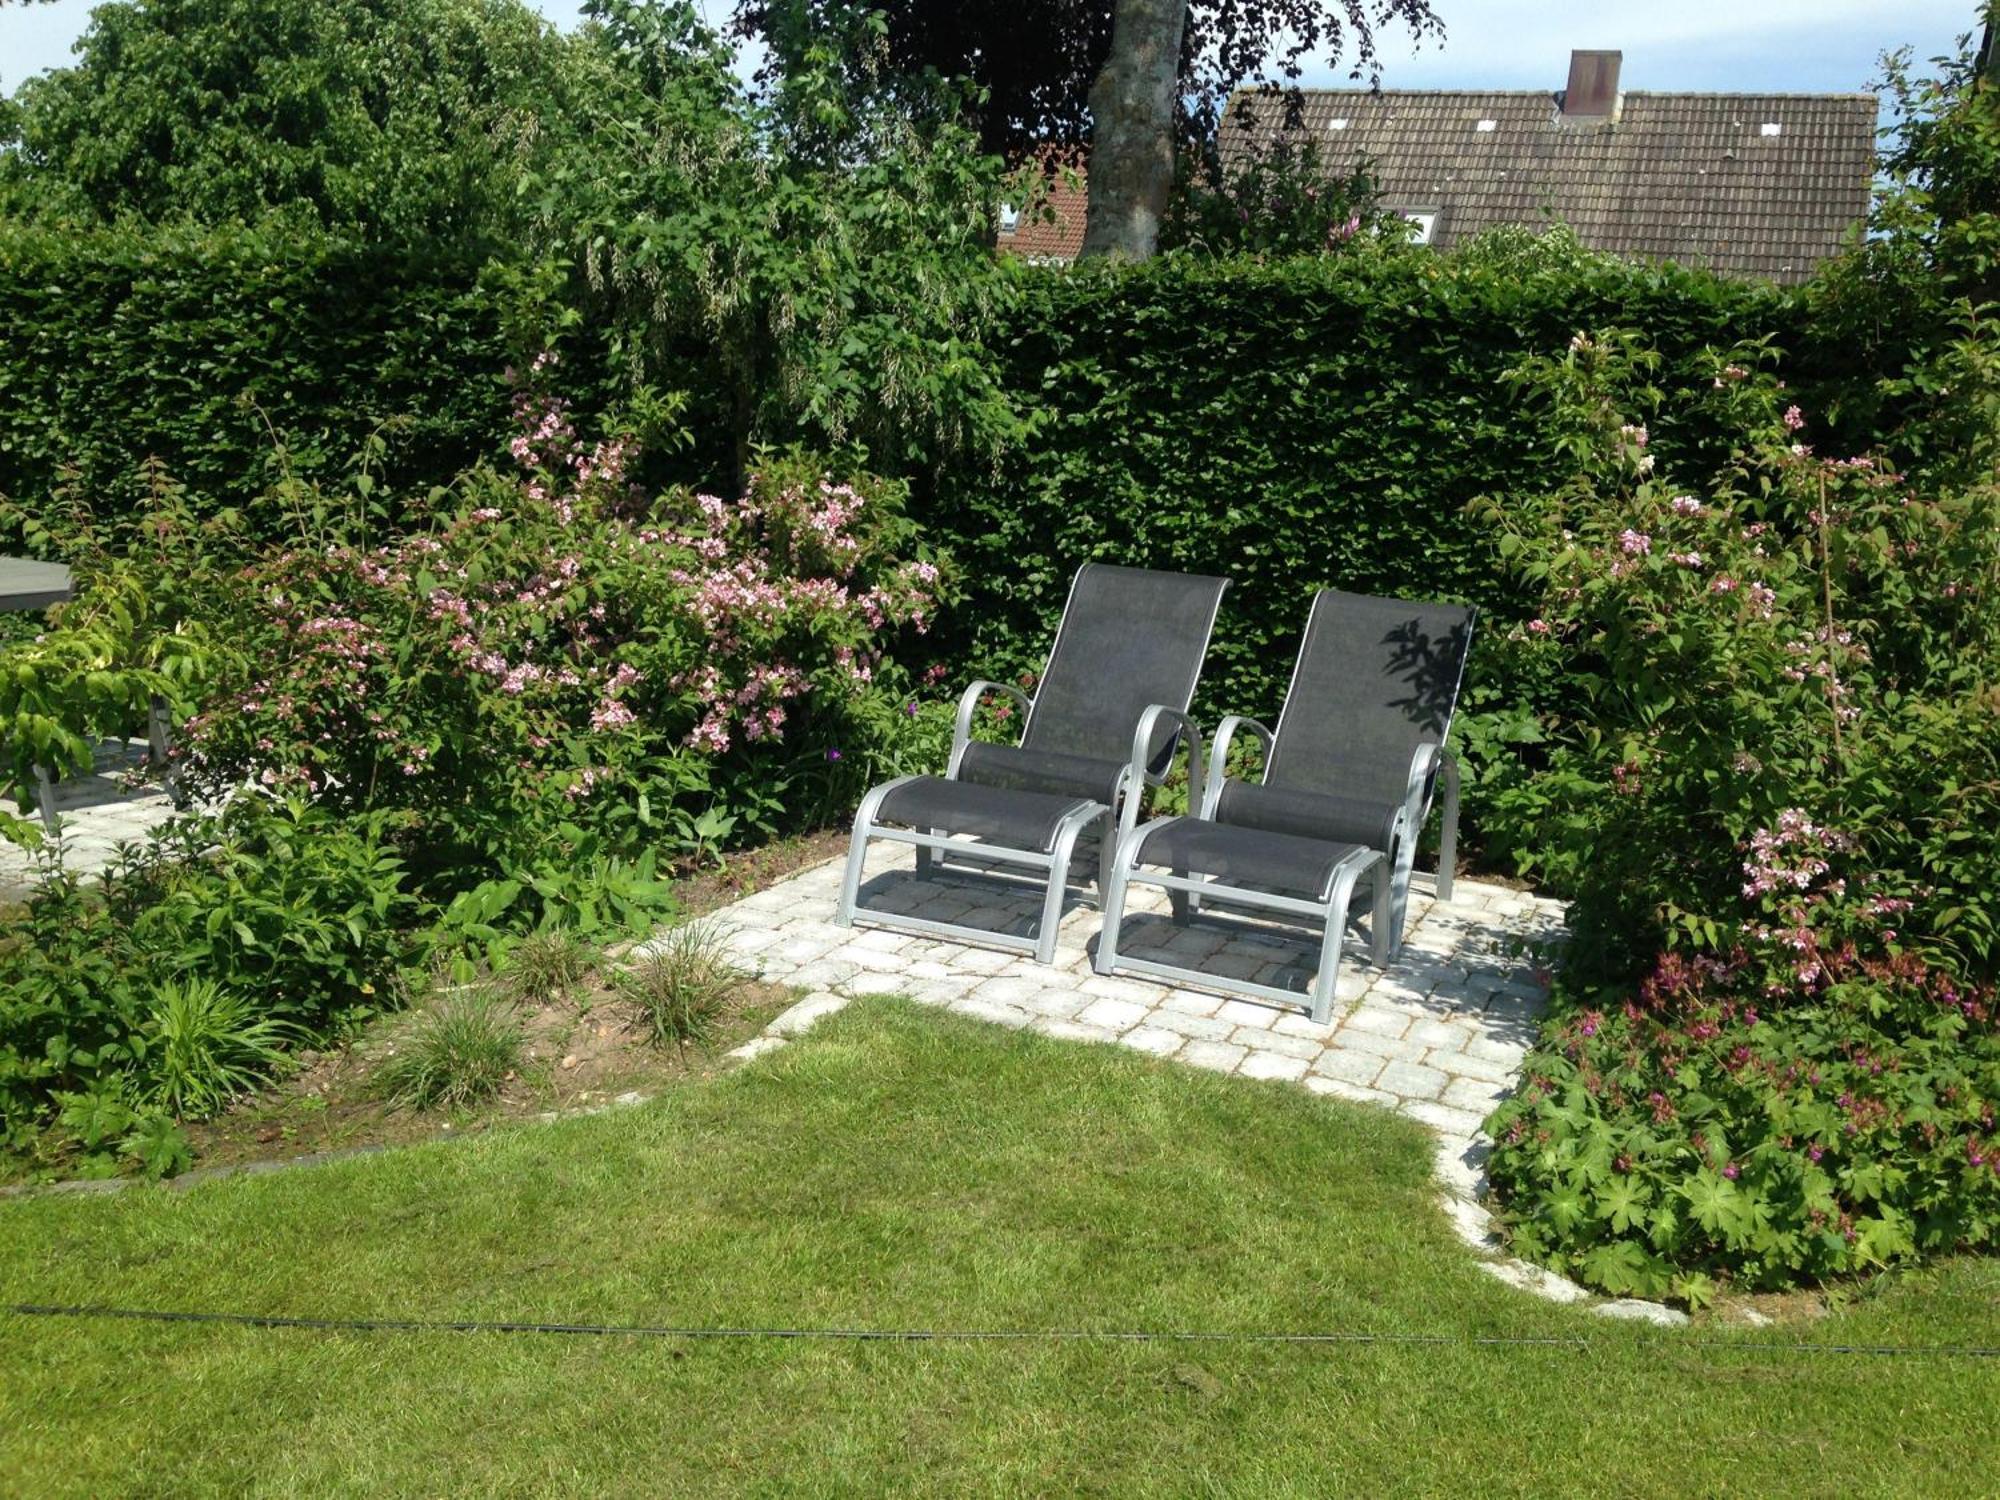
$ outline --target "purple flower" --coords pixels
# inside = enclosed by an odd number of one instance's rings
[[[1732,1161],[1725,1165],[1722,1171],[1722,1175],[1729,1180],[1736,1180],[1739,1175],[1739,1167]]]
[[[828,747],[825,753],[825,759],[829,762],[839,762],[842,758],[842,751],[837,747]]]

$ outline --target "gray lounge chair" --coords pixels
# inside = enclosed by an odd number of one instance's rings
[[[1139,972],[1295,1005],[1302,997],[1286,990],[1117,952],[1127,892],[1134,882],[1166,887],[1176,923],[1189,922],[1203,903],[1274,913],[1323,923],[1320,960],[1308,1006],[1315,1022],[1330,1021],[1350,896],[1361,879],[1372,882],[1371,958],[1379,968],[1399,947],[1419,836],[1440,790],[1444,807],[1437,898],[1449,901],[1456,850],[1459,785],[1455,759],[1445,747],[1476,613],[1467,607],[1374,598],[1325,589],[1315,599],[1277,731],[1242,716],[1227,717],[1218,728],[1196,814],[1151,822],[1124,835],[1105,894],[1105,920],[1094,964],[1100,973]],[[1249,730],[1264,743],[1263,775],[1256,783],[1227,777],[1226,757],[1237,730]]]
[[[856,921],[1018,949],[1052,962],[1071,858],[1079,838],[1095,824],[1100,831],[1099,895],[1103,893],[1120,830],[1136,825],[1145,786],[1161,783],[1184,736],[1197,797],[1201,772],[1201,736],[1187,713],[1227,579],[1087,563],[1076,573],[1053,648],[1034,698],[1007,684],[973,682],[960,699],[950,764],[944,776],[904,776],[870,790],[858,808],[835,921],[845,927]],[[928,876],[938,862],[1039,871],[1045,883],[1040,921],[1033,938],[858,906],[867,844],[875,838],[916,846],[918,877]],[[1018,746],[972,741],[973,713],[988,693],[1003,693],[1018,705],[1026,722]]]

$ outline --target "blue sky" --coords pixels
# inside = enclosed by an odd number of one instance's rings
[[[1384,86],[1421,88],[1560,88],[1571,47],[1622,49],[1623,85],[1626,89],[1772,92],[1859,90],[1876,77],[1878,54],[1905,44],[1922,60],[1946,51],[1974,22],[1978,0],[1610,0],[1432,0],[1447,26],[1446,40],[1413,52],[1406,36],[1392,32],[1383,40]],[[56,0],[46,4],[0,4],[0,91],[10,91],[26,75],[65,63],[97,0]],[[574,24],[581,0],[536,0],[537,8],[561,25]],[[729,0],[705,0],[711,18],[721,22],[733,8]],[[1342,75],[1322,69],[1307,75],[1307,83],[1341,83]]]

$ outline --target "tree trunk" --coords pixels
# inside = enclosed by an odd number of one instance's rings
[[[1116,0],[1110,54],[1090,93],[1092,140],[1088,177],[1088,207],[1082,257],[1106,256],[1138,261],[1152,256],[1172,184],[1174,168],[1173,135],[1175,92],[1189,0]]]

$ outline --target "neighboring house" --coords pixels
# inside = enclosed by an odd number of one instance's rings
[[[1303,90],[1300,125],[1327,166],[1342,172],[1366,164],[1388,206],[1414,221],[1421,241],[1447,248],[1490,226],[1567,224],[1591,248],[1623,256],[1705,266],[1723,272],[1796,283],[1841,247],[1869,209],[1878,103],[1873,94],[1748,94],[1619,92],[1620,52],[1573,52],[1568,88],[1560,93],[1521,91]],[[1287,136],[1285,96],[1244,92],[1233,99],[1222,129],[1224,158]]]
[[[1025,211],[1017,205],[1002,205],[996,248],[1039,264],[1067,264],[1074,261],[1082,248],[1086,223],[1087,189],[1081,168],[1064,171],[1058,163],[1045,164],[1046,197],[1041,207]]]

